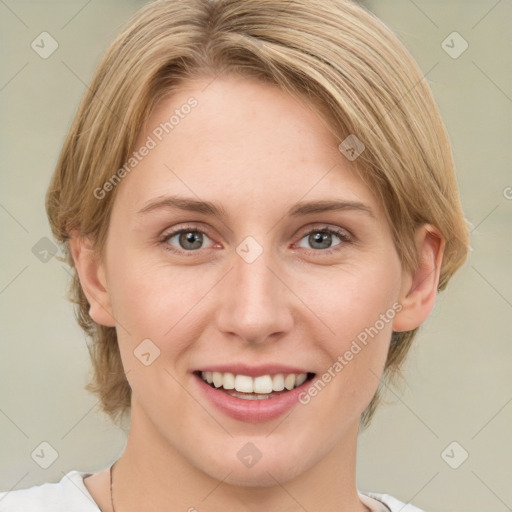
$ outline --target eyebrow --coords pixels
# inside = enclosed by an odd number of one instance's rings
[[[136,213],[142,215],[156,210],[165,209],[178,209],[207,215],[211,215],[226,219],[228,215],[222,206],[218,206],[211,202],[176,196],[164,196],[149,201]],[[359,211],[367,214],[371,217],[376,218],[371,208],[360,202],[331,199],[297,203],[288,212],[289,216],[297,217],[315,213],[321,213],[331,211]]]

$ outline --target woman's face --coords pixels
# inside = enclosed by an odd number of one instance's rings
[[[123,363],[132,391],[132,433],[141,449],[155,449],[189,462],[193,467],[213,477],[242,485],[271,485],[291,479],[316,465],[330,452],[354,457],[359,418],[374,394],[384,366],[402,287],[402,268],[383,212],[372,193],[351,168],[351,163],[338,149],[339,142],[313,111],[278,89],[254,80],[231,77],[195,81],[158,105],[138,141],[137,165],[120,181],[112,213],[102,274],[110,302],[107,307],[115,319]],[[283,390],[275,396],[252,400],[244,386],[256,385],[260,395],[268,395],[271,383],[282,390],[282,380],[290,386],[300,384],[296,391]],[[199,372],[219,372],[212,387],[203,381]],[[287,374],[316,374],[302,385]],[[228,388],[236,384],[240,391],[217,389],[221,382]]]

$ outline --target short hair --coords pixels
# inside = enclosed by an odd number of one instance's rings
[[[131,389],[123,370],[115,328],[96,324],[89,315],[89,304],[81,286],[69,248],[70,234],[75,230],[93,240],[98,254],[103,257],[108,225],[117,187],[99,200],[96,193],[131,156],[137,138],[158,101],[194,78],[232,74],[254,78],[278,87],[310,105],[322,117],[341,144],[351,135],[364,144],[364,150],[351,165],[376,195],[385,212],[402,265],[411,271],[419,264],[413,235],[420,224],[429,223],[436,227],[445,241],[438,290],[443,290],[454,273],[465,261],[469,248],[468,227],[461,207],[449,138],[428,83],[411,55],[390,29],[371,12],[349,0],[162,0],[150,3],[135,14],[106,51],[79,106],[67,136],[47,192],[46,209],[51,228],[74,274],[68,296],[75,305],[77,320],[92,342],[88,344],[94,372],[85,389],[100,397],[100,408],[115,421],[130,409]],[[382,381],[360,420],[363,427],[368,425],[378,402],[382,384],[397,376],[418,328],[405,332],[393,332]]]

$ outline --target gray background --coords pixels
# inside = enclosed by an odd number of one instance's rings
[[[381,407],[368,431],[360,436],[358,478],[359,489],[386,492],[429,510],[474,511],[511,510],[512,442],[511,310],[512,306],[512,194],[511,151],[512,75],[511,42],[512,2],[508,0],[377,0],[364,2],[398,34],[418,61],[433,90],[452,140],[464,210],[472,228],[472,256],[439,297],[437,306],[417,338],[405,370],[406,384],[387,391],[388,405]],[[50,1],[0,0],[1,59],[0,104],[2,109],[0,215],[3,246],[0,273],[1,348],[0,443],[0,489],[22,488],[62,478],[71,469],[93,472],[109,465],[123,450],[126,436],[95,410],[97,400],[83,389],[88,377],[89,361],[84,337],[65,298],[69,276],[63,264],[46,252],[51,236],[44,210],[44,195],[62,143],[79,100],[104,49],[127,20],[144,2],[84,0]],[[44,60],[30,45],[45,30],[59,43],[56,51]],[[441,43],[455,30],[470,46],[456,59],[446,53]],[[59,456],[46,470],[35,463],[41,442],[48,442]],[[450,36],[451,53],[460,51],[462,41]]]

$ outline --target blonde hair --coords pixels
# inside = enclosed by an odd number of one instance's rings
[[[106,51],[82,100],[64,144],[46,197],[46,210],[53,233],[74,273],[69,299],[75,303],[78,322],[92,340],[89,349],[93,365],[93,376],[86,388],[99,396],[102,409],[115,421],[130,409],[131,391],[122,366],[115,328],[96,324],[89,315],[89,305],[79,281],[69,249],[70,234],[75,231],[94,240],[98,254],[103,255],[111,211],[116,195],[115,188],[99,201],[94,193],[130,158],[138,135],[159,99],[177,89],[183,81],[196,77],[232,73],[260,79],[304,100],[323,117],[340,142],[352,134],[365,144],[365,149],[354,164],[358,172],[381,202],[392,230],[396,248],[404,266],[412,270],[418,263],[413,234],[420,224],[429,223],[436,227],[446,243],[438,290],[443,290],[454,273],[465,261],[469,244],[467,227],[460,203],[449,140],[431,91],[417,64],[396,36],[374,15],[352,1],[340,0],[161,0],[148,4],[134,16]],[[416,329],[406,332],[393,332],[383,382],[397,374],[416,333]],[[360,419],[362,426],[368,425],[379,399],[380,387]]]

